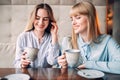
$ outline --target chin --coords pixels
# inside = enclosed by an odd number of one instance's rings
[[[45,30],[37,29],[37,31],[42,32]]]
[[[81,33],[77,30],[74,30],[75,34]]]

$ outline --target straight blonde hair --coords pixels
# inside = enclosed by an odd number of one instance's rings
[[[93,41],[96,41],[97,40],[97,36],[101,34],[99,27],[98,17],[97,14],[96,10],[94,6],[91,2],[86,1],[82,1],[78,3],[73,6],[70,12],[70,18],[72,16],[76,16],[82,14],[82,15],[86,15],[88,18],[88,24],[87,37]],[[77,38],[78,35],[76,34],[75,33],[73,29],[72,30],[72,37],[71,41],[72,45],[73,48],[78,49]]]

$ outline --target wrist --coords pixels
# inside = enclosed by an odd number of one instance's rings
[[[25,66],[21,64],[21,68],[27,68]]]
[[[58,41],[58,40],[57,36],[52,36],[52,43],[53,45],[57,43]]]
[[[67,66],[63,66],[60,68],[69,68]]]

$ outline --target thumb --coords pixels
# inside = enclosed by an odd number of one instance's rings
[[[81,65],[79,65],[78,68],[80,69],[84,69],[85,67],[85,65],[83,64]]]

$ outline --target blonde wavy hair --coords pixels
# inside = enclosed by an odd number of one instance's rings
[[[97,13],[95,7],[91,2],[86,1],[82,1],[78,3],[73,6],[70,12],[70,18],[72,16],[76,16],[80,14],[84,15],[88,17],[88,24],[87,37],[93,41],[96,41],[97,37],[97,36],[101,34],[99,27],[99,25]],[[75,34],[75,33],[73,29],[72,30],[72,37],[71,41],[72,45],[73,48],[78,49],[77,40],[77,36],[79,35]]]

